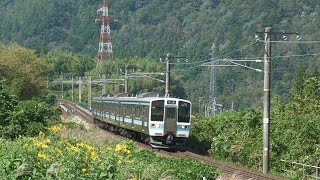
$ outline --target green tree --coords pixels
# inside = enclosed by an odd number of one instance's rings
[[[38,57],[33,50],[27,49],[20,46],[16,44],[10,44],[8,45],[0,44],[0,79],[5,79],[12,93],[19,99],[30,99],[37,96],[43,95],[46,91],[46,84],[47,76],[51,70],[51,66],[47,64],[44,60]]]

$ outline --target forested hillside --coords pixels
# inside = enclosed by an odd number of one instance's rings
[[[196,104],[199,96],[205,96],[203,104],[207,102],[207,97],[209,89],[209,69],[205,67],[198,67],[201,63],[209,60],[208,50],[214,42],[216,49],[216,59],[227,58],[251,58],[264,57],[264,43],[255,43],[254,32],[263,31],[266,26],[272,26],[275,31],[286,32],[298,32],[303,41],[320,40],[319,26],[320,14],[320,2],[316,0],[303,1],[299,0],[249,0],[245,1],[237,0],[143,0],[109,0],[110,15],[113,19],[111,23],[111,33],[115,58],[129,59],[135,56],[150,59],[159,62],[160,56],[163,60],[166,53],[170,52],[175,56],[185,56],[191,64],[185,65],[173,64],[173,69],[184,83],[183,87],[186,91],[186,96]],[[103,1],[77,0],[61,0],[57,1],[45,0],[14,0],[1,0],[0,5],[0,42],[16,42],[23,46],[36,49],[41,52],[57,50],[96,56],[100,29],[99,25],[95,24],[96,12]],[[222,67],[217,69],[217,91],[218,101],[223,104],[225,109],[230,109],[232,101],[236,108],[241,108],[253,106],[261,106],[262,86],[263,88],[262,74],[242,67]],[[293,80],[297,73],[297,69],[305,69],[319,66],[319,56],[304,56],[298,57],[274,58],[272,64],[272,94],[278,94],[286,101],[289,93],[293,86]],[[272,56],[281,56],[319,53],[320,49],[318,44],[273,43]],[[246,62],[247,66],[260,69],[264,66],[258,63]],[[273,40],[282,40],[282,34],[273,35]],[[290,41],[295,41],[295,35],[288,36]],[[83,68],[77,72],[83,74]],[[176,58],[174,63],[178,63]]]

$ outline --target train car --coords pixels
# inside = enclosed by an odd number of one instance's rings
[[[109,130],[117,132],[127,137],[139,139],[149,144],[155,148],[165,148],[176,149],[183,148],[189,135],[191,124],[191,102],[183,99],[166,97],[161,97],[155,93],[144,93],[136,97],[128,97],[125,95],[120,95],[113,97],[96,97],[92,99],[92,112],[95,122],[101,126]]]

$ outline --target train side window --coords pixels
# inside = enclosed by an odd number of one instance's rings
[[[143,110],[143,115],[145,119],[149,119],[149,108],[150,110],[149,106],[145,106]]]
[[[128,105],[126,105],[126,109],[125,114],[128,119],[130,116],[130,106]]]
[[[110,114],[114,115],[114,108],[113,104],[110,104]]]
[[[130,107],[132,107],[131,111],[131,115],[132,119],[135,119],[135,114],[136,110],[135,112],[136,109],[134,105],[132,106]]]
[[[190,121],[190,113],[191,107],[190,103],[186,102],[184,102],[180,101],[179,104],[178,118],[178,122],[182,122],[189,123]]]
[[[136,109],[135,114],[137,119],[140,119],[141,117],[141,107],[137,106]]]
[[[144,119],[144,107],[142,105],[140,111],[141,109],[140,113],[141,111],[140,116],[140,117],[143,121]]]
[[[152,102],[151,113],[151,121],[163,121],[164,107],[164,100],[160,100],[158,101],[154,101]]]
[[[109,103],[107,102],[105,102],[105,110],[107,114],[109,111]]]

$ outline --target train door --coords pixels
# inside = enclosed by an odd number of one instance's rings
[[[148,133],[149,131],[148,132],[149,128],[147,127],[149,127],[148,123],[149,111],[149,106],[142,106],[141,109],[141,119],[143,123],[142,126],[142,132],[144,133]]]
[[[165,110],[165,116],[164,120],[165,118],[164,125],[164,133],[167,135],[175,135],[176,130],[177,126],[177,108],[175,107],[166,107]]]
[[[120,118],[120,104],[116,103],[115,106],[115,117],[117,125],[120,126],[121,119]]]
[[[124,119],[124,117],[125,105],[121,104],[119,104],[119,111],[118,115],[119,113],[118,117],[120,122],[120,126],[123,127],[125,126]]]

